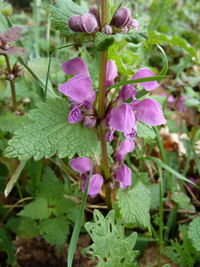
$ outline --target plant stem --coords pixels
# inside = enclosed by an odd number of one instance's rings
[[[14,111],[17,109],[16,94],[15,90],[15,86],[14,79],[12,80],[8,80],[10,81],[10,85],[12,98],[12,107]],[[9,74],[12,74],[12,70],[10,64],[9,57],[6,55],[4,55],[5,57],[7,68]]]
[[[104,119],[105,115],[106,99],[106,74],[107,56],[107,52],[101,52],[100,55],[100,64],[99,83],[99,87],[98,108],[98,113],[100,121],[99,132],[101,146],[102,156],[101,169],[102,167],[103,174],[106,180],[109,180],[111,177],[109,166],[107,149],[105,137],[105,124]],[[101,28],[106,24],[107,20],[107,0],[101,0]],[[111,191],[108,183],[105,183],[105,187],[106,201],[108,208],[111,208]]]
[[[161,265],[162,245],[163,247],[163,184],[162,169],[163,168],[159,167],[159,178],[160,194],[159,198],[160,202],[159,211],[159,246],[160,244],[158,259],[158,266],[160,267]]]

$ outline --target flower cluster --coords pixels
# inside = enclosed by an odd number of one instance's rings
[[[122,132],[125,138],[117,147],[117,151],[114,155],[115,164],[111,169],[112,175],[118,183],[120,187],[124,188],[130,186],[132,182],[132,174],[130,169],[124,162],[126,155],[134,150],[134,137],[136,136],[137,126],[137,122],[141,121],[146,124],[153,126],[161,125],[166,123],[160,104],[155,100],[150,98],[146,98],[141,101],[137,99],[137,85],[142,86],[145,90],[150,91],[156,89],[159,85],[157,81],[151,81],[134,84],[123,85],[118,96],[108,104],[107,112],[104,119],[107,127],[106,141],[112,142],[115,131]],[[73,76],[65,83],[59,86],[59,91],[69,97],[71,110],[68,119],[69,123],[73,124],[82,121],[84,127],[94,127],[98,118],[96,112],[94,103],[96,94],[92,87],[92,83],[86,63],[80,58],[74,58],[63,63],[62,68],[65,74]],[[72,168],[81,174],[81,178],[83,182],[82,190],[84,191],[91,166],[91,161],[87,158],[77,158],[71,160],[70,164]],[[116,64],[113,60],[107,61],[106,74],[106,88],[112,86],[116,77],[118,76]],[[94,172],[91,178],[91,181],[89,189],[89,195],[93,197],[97,195],[99,192],[103,183],[103,178],[101,175]],[[132,80],[155,76],[155,75],[149,68],[141,68],[132,78]]]
[[[96,122],[96,113],[93,104],[96,98],[96,94],[92,87],[92,82],[86,65],[84,61],[80,58],[74,58],[74,59],[66,61],[62,64],[62,69],[66,75],[71,75],[75,77],[70,78],[67,82],[59,86],[59,91],[70,98],[70,103],[71,111],[68,118],[69,123],[73,124],[83,120],[83,126],[90,128],[95,126]],[[106,83],[107,87],[111,86],[114,82],[114,80],[117,75],[117,69],[114,61],[110,60],[107,64]]]
[[[100,29],[107,34],[111,34],[114,32],[126,32],[132,29],[139,31],[139,24],[137,20],[131,18],[131,13],[129,9],[121,7],[122,8],[117,9],[113,16],[111,21],[110,24],[107,24],[102,27],[100,20],[99,10],[95,7],[91,7],[88,14],[73,16],[70,17],[68,21],[68,26],[72,31],[77,32],[83,32],[89,34],[95,33],[96,32]]]

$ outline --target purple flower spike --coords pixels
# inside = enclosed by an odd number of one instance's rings
[[[84,60],[80,58],[76,58],[66,61],[62,64],[62,68],[63,72],[67,75],[80,75],[78,74],[89,76],[89,74],[87,66]]]
[[[75,106],[70,112],[68,119],[69,123],[72,124],[78,123],[78,122],[82,120],[82,114],[80,108],[77,106]]]
[[[117,76],[118,74],[117,67],[115,63],[115,61],[111,60],[107,62],[106,71],[106,88],[113,85],[114,84],[114,80]]]
[[[111,21],[111,25],[115,26],[117,28],[121,28],[127,26],[130,22],[131,18],[131,14],[129,9],[127,8],[119,8],[115,13]]]
[[[123,164],[116,172],[115,174],[115,178],[119,183],[120,188],[125,188],[131,185],[132,181],[132,174],[130,169],[127,165]]]
[[[115,156],[116,161],[119,162],[123,161],[125,158],[126,154],[133,151],[135,146],[134,142],[130,140],[126,140],[128,139],[124,140],[124,141],[120,143],[118,150]]]
[[[84,30],[84,32],[88,33],[89,34],[94,33],[96,30],[98,26],[97,20],[95,16],[92,14],[86,14],[82,16],[81,19],[82,26]]]
[[[96,174],[92,175],[90,179],[90,183],[88,191],[88,193],[92,198],[96,197],[97,193],[98,195],[100,191],[103,184],[103,177],[99,174]],[[87,183],[87,180],[84,180],[83,182],[82,189],[83,193],[86,189]]]
[[[70,98],[71,101],[74,101],[80,104],[82,104],[90,98],[94,98],[95,93],[92,88],[92,84],[91,80],[88,76],[82,75],[76,75],[65,83],[59,86],[59,91]]]
[[[163,114],[161,106],[156,100],[152,99],[145,99],[140,102],[136,104],[133,104],[132,107],[135,113],[136,119],[152,126],[156,126],[164,124],[166,124],[166,121]]]
[[[107,116],[108,116],[108,125],[113,129],[122,132],[124,132],[125,137],[126,136],[130,134],[134,131],[135,125],[135,116],[129,104],[128,104],[125,103],[120,106],[121,107],[113,108]]]
[[[89,172],[91,168],[91,160],[89,158],[85,157],[79,158],[81,157],[77,158],[76,158],[69,161],[69,163],[72,169],[82,174]]]
[[[84,31],[82,26],[81,17],[82,16],[71,16],[68,21],[68,26],[72,31],[77,32],[82,32]]]
[[[132,78],[132,80],[144,78],[154,76],[156,75],[149,69],[147,68],[143,68],[136,72],[136,73]],[[156,81],[151,81],[147,82],[138,83],[136,84],[143,86],[145,90],[150,91],[151,91],[159,87],[159,83]]]
[[[133,85],[129,84],[128,85],[124,85],[121,89],[119,95],[120,100],[125,101],[129,99],[130,98],[134,98],[136,96],[137,92],[136,88]]]

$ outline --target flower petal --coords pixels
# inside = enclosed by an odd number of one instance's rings
[[[70,112],[68,119],[69,123],[72,124],[78,123],[78,122],[82,120],[82,114],[80,108],[77,106],[75,106]]]
[[[135,73],[135,74],[132,78],[132,80],[144,78],[154,76],[156,75],[149,69],[147,68],[143,68],[141,69]],[[136,83],[142,86],[145,90],[150,91],[151,91],[159,87],[159,83],[156,81],[150,81],[148,82]]]
[[[131,185],[132,181],[132,174],[130,168],[125,164],[124,164],[116,171],[115,175],[115,179],[119,182],[120,188],[125,188]]]
[[[115,63],[115,61],[111,60],[107,62],[106,71],[106,88],[113,85],[114,84],[114,80],[117,76],[118,74],[117,67]]]
[[[95,16],[94,15],[89,13],[90,14],[86,14],[82,15],[81,20],[82,26],[85,32],[89,34],[94,33],[92,32],[96,32],[95,31],[98,26],[97,20]]]
[[[120,107],[114,108],[111,111],[109,115],[108,125],[113,129],[118,131],[123,132],[126,134],[130,133],[135,126],[135,116],[129,104],[123,103]]]
[[[59,86],[59,91],[70,98],[70,100],[74,101],[78,103],[83,104],[85,100],[86,100],[94,95],[94,92],[92,88],[92,84],[91,80],[88,76],[82,75],[76,75],[65,83]]]
[[[136,96],[137,92],[136,88],[133,85],[129,84],[128,85],[124,85],[121,89],[119,94],[119,98],[123,101],[125,101],[129,99],[130,98],[134,98]]]
[[[131,140],[126,139],[122,142],[121,142],[118,148],[118,150],[115,156],[116,161],[119,162],[123,161],[125,158],[126,154],[133,151],[135,146],[134,142]]]
[[[91,176],[90,181],[89,190],[88,188],[88,193],[92,198],[96,197],[96,196],[100,191],[103,184],[103,177],[99,174],[95,174]],[[82,189],[83,193],[86,189],[87,183],[87,180],[83,182]]]
[[[71,159],[69,162],[70,165],[72,169],[82,174],[90,171],[91,167],[91,160],[89,158],[85,157],[80,158],[79,156],[79,158]]]
[[[80,75],[78,74],[89,76],[89,74],[87,66],[84,60],[80,58],[76,58],[66,61],[62,64],[62,68],[63,72],[67,75]]]
[[[132,106],[134,111],[136,111],[135,113],[137,120],[139,120],[143,122],[152,126],[156,126],[164,124],[166,124],[166,120],[165,120],[161,106],[156,100],[152,99],[144,99],[139,103]]]

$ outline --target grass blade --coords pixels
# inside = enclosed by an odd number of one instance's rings
[[[75,251],[79,236],[82,222],[83,221],[84,211],[86,204],[88,192],[89,185],[90,181],[90,178],[92,174],[93,165],[91,168],[90,175],[89,179],[88,180],[86,190],[85,189],[83,200],[79,211],[79,215],[74,227],[72,235],[69,246],[68,253],[68,260],[67,265],[68,267],[72,267],[73,259]]]
[[[13,188],[19,177],[26,164],[27,160],[22,160],[24,161],[21,161],[13,176],[11,178],[6,187],[5,192],[4,190],[5,197],[7,197]]]
[[[170,167],[159,159],[151,156],[148,156],[143,159],[150,160],[154,161],[157,165],[168,171],[174,175],[179,179],[187,183],[191,184],[195,187],[200,190],[200,187],[193,182],[188,179],[178,172]]]

